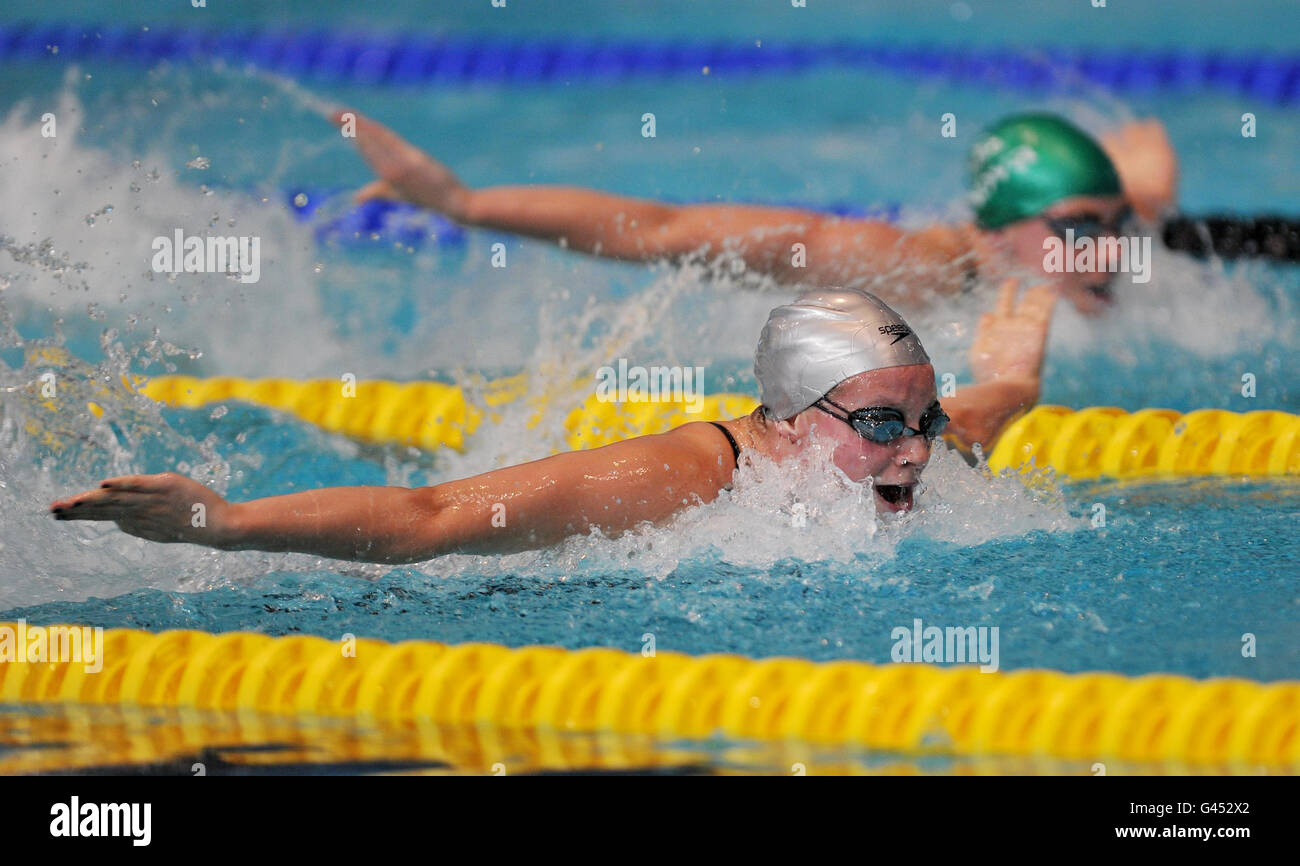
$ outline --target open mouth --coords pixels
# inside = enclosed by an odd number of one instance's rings
[[[915,484],[874,484],[874,490],[877,497],[878,505],[882,505],[885,510],[896,512],[906,511],[912,509]]]

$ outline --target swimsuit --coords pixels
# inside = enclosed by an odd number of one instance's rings
[[[721,424],[717,422],[708,422],[719,429],[727,439],[733,451],[737,467],[741,450],[736,440],[729,430]]]

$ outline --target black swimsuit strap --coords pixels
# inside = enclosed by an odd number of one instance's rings
[[[1162,228],[1163,241],[1168,248],[1187,252],[1195,256],[1204,256],[1211,252],[1223,259],[1248,258],[1266,258],[1289,262],[1300,262],[1300,220],[1283,216],[1266,215],[1246,216],[1223,214],[1195,216],[1182,215],[1166,220]]]
[[[741,450],[736,440],[730,431],[724,426],[717,422],[708,422],[719,429],[727,439],[733,451],[737,467]]]

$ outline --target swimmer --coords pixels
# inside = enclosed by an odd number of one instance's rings
[[[730,486],[740,462],[752,453],[780,462],[817,442],[833,447],[832,462],[854,482],[872,484],[877,512],[908,512],[935,438],[947,434],[961,442],[993,444],[1002,428],[1037,401],[1044,344],[1057,294],[1047,287],[1030,288],[1017,305],[1014,281],[1006,281],[995,310],[983,316],[970,354],[974,383],[938,403],[934,370],[918,337],[895,312],[874,296],[854,289],[813,291],[771,312],[754,356],[762,404],[752,414],[722,423],[693,421],[662,434],[640,436],[591,450],[570,452],[426,488],[370,487],[326,488],[232,504],[200,483],[174,473],[108,478],[97,488],[50,504],[56,519],[114,521],[124,532],[157,542],[188,542],[229,550],[293,551],[347,560],[393,563],[417,562],[448,554],[500,554],[549,546],[596,528],[611,537],[646,523],[662,525],[683,509],[711,502]],[[191,520],[197,504],[204,506],[206,526],[194,527]],[[496,506],[505,506],[506,526],[494,525]]]
[[[705,248],[713,254],[734,250],[749,270],[791,285],[870,287],[890,303],[915,304],[933,296],[967,292],[983,278],[995,281],[1023,272],[1054,287],[1083,312],[1097,313],[1112,300],[1110,261],[1100,252],[1091,272],[1047,272],[1043,242],[1072,228],[1074,238],[1119,236],[1131,212],[1152,223],[1172,208],[1177,188],[1177,162],[1163,127],[1157,120],[1130,124],[1099,142],[1063,118],[1034,112],[1006,118],[978,137],[971,151],[972,195],[975,205],[975,223],[905,230],[880,220],[839,217],[789,208],[717,204],[676,205],[612,195],[585,188],[552,186],[467,187],[445,166],[378,123],[356,114],[356,140],[361,153],[378,177],[356,193],[358,203],[377,198],[403,200],[437,212],[461,224],[494,229],[564,244],[567,248],[618,259],[637,261],[684,258]],[[791,252],[794,244],[804,244],[806,263],[797,267]],[[342,125],[343,111],[332,118]]]

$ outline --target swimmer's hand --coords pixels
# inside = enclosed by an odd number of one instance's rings
[[[1137,214],[1146,222],[1156,222],[1164,214],[1176,206],[1178,183],[1178,161],[1164,127],[1159,120],[1149,119],[1128,124],[1102,137],[1102,146],[1116,167],[1125,193]]]
[[[1008,425],[1038,401],[1045,344],[1056,299],[1055,289],[1045,285],[1030,288],[1017,305],[1018,281],[1011,278],[1003,283],[996,308],[981,318],[970,354],[970,362],[975,383],[959,387],[955,395],[942,399],[943,407],[951,418],[946,435],[965,451],[978,442],[989,454]]]
[[[1017,305],[1018,280],[1008,279],[1001,285],[996,309],[981,317],[969,357],[972,373],[976,383],[1012,380],[1037,383],[1040,378],[1047,336],[1057,297],[1056,291],[1048,285],[1040,285],[1027,290]]]
[[[360,189],[353,198],[357,204],[376,199],[400,200],[439,212],[454,220],[463,220],[471,191],[445,166],[386,127],[353,111],[338,111],[331,118],[343,129],[347,124],[345,113],[355,117],[356,142],[361,154],[379,178]]]
[[[225,548],[229,542],[227,528],[230,505],[219,495],[200,483],[175,473],[124,476],[104,480],[99,488],[51,503],[50,510],[57,520],[80,520],[113,521],[126,533],[157,542],[185,542]]]

